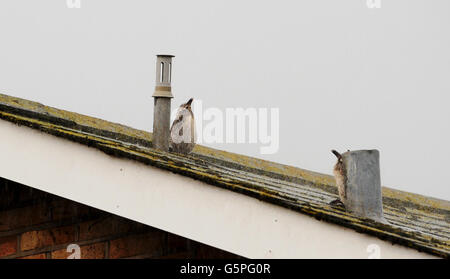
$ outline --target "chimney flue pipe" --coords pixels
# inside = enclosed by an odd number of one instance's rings
[[[343,162],[345,166],[346,186],[346,202],[345,206],[347,210],[361,217],[375,220],[380,222],[387,223],[383,215],[382,198],[381,187],[379,154],[379,150],[359,150],[357,151],[351,151],[343,153],[342,156]]]
[[[171,92],[172,62],[173,55],[157,55],[156,68],[156,82],[155,91],[152,97],[154,97],[154,110],[153,133],[153,138],[152,143],[154,148],[164,151],[169,151],[170,123],[171,99],[173,96]]]

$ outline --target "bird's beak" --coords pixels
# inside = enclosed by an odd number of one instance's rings
[[[188,102],[186,104],[187,107],[191,107],[192,102],[193,100],[193,98],[190,98]]]
[[[330,151],[339,159],[343,158],[342,157],[342,155],[338,152],[335,150]]]

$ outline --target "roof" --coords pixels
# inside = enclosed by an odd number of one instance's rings
[[[285,165],[197,145],[191,155],[185,155],[163,152],[152,148],[152,134],[122,125],[83,115],[53,108],[34,102],[0,94],[0,119],[39,130],[46,133],[98,149],[110,155],[133,160],[205,182],[211,185],[246,195],[302,213],[323,221],[336,224],[395,243],[446,258],[450,258],[450,202],[433,198],[383,187],[383,207],[384,215],[389,224],[380,223],[367,219],[359,218],[328,204],[337,197],[337,188],[332,176]]]

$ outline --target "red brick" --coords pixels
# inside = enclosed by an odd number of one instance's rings
[[[161,254],[164,248],[165,244],[165,232],[155,230],[154,232],[138,235],[134,235],[114,240],[110,242],[110,258],[122,258],[135,256],[140,255],[147,255],[151,254],[156,255]]]
[[[49,213],[44,202],[38,204],[31,206],[4,211],[0,211],[0,231],[4,231],[40,224],[49,221]]]
[[[100,219],[92,221],[85,222],[80,225],[79,241],[85,240],[89,240],[103,237],[129,233],[138,231],[142,228],[139,223],[115,216],[111,216],[104,219]]]
[[[98,243],[86,246],[82,246],[81,249],[81,258],[84,259],[101,259],[105,258],[106,246],[106,242],[102,242],[104,243]]]
[[[17,251],[17,236],[10,236],[6,237],[0,238],[0,257],[2,257],[12,255],[16,253]]]
[[[102,243],[97,243],[89,245],[81,246],[80,249],[80,255],[81,259],[101,259],[105,258],[106,242],[100,242]],[[54,259],[68,259],[66,258],[74,252],[69,252],[68,253],[66,249],[60,249],[62,250],[53,251],[51,254],[51,258]]]
[[[37,254],[23,257],[17,258],[20,259],[46,259],[46,254],[44,253],[40,253],[42,254]]]
[[[43,247],[56,245],[73,242],[75,239],[75,228],[72,226],[68,226],[66,227],[62,227],[46,230],[32,231],[26,232],[21,235],[21,250],[24,251]]]

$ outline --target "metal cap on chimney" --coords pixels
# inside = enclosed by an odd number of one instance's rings
[[[171,92],[171,83],[172,61],[173,55],[157,55],[156,68],[156,82],[155,91],[153,95],[154,99],[154,109],[153,132],[152,144],[154,148],[164,151],[169,151],[170,123],[171,99],[173,96]]]
[[[171,91],[171,86],[172,64],[172,58],[176,56],[170,55],[161,54],[157,55],[156,70],[156,82],[155,91],[152,97],[162,97],[173,98]]]

